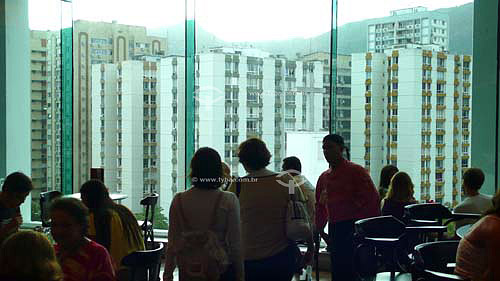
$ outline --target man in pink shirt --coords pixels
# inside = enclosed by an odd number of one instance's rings
[[[344,158],[342,154],[345,149],[349,159],[349,152],[342,137],[336,134],[331,134],[324,137],[323,142],[323,153],[330,166],[318,179],[316,190],[316,213],[315,224],[318,232],[322,232],[327,222],[329,222],[329,239],[332,247],[331,258],[331,272],[332,280],[339,281],[347,281],[358,280],[353,268],[354,241],[354,222],[361,219],[380,215],[380,199],[375,186],[366,170],[362,167]]]

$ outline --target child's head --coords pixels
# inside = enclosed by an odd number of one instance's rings
[[[301,173],[301,164],[300,159],[294,156],[290,156],[283,159],[282,169],[283,171],[287,171],[294,176]]]
[[[31,231],[19,231],[8,238],[2,245],[0,253],[0,275],[9,278],[14,278],[18,280],[51,281],[57,281],[62,280],[62,272],[56,258],[53,246],[43,233]]]
[[[402,202],[406,202],[412,200],[414,191],[414,186],[409,175],[404,172],[397,172],[392,178],[390,182],[389,189],[387,194],[387,198],[390,199]]]

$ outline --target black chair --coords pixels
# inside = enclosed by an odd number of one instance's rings
[[[405,234],[405,224],[393,216],[380,216],[359,220],[355,222],[355,238],[356,248],[354,257],[355,261],[355,270],[361,278],[365,279],[376,277],[378,273],[385,271],[390,271],[390,280],[399,280],[399,274],[397,277],[395,272],[402,271],[400,266],[399,257],[407,256]]]
[[[51,202],[55,199],[62,196],[62,193],[58,191],[47,191],[49,192],[44,192],[40,193],[40,197],[39,201],[40,207],[40,213],[42,225],[43,228],[47,228],[51,226],[50,217],[49,211]]]
[[[412,270],[413,276],[413,280],[421,281],[434,280],[438,281],[459,280],[467,280],[457,275],[453,274],[457,250],[459,241],[439,241],[426,243],[415,246],[415,262]]]
[[[357,244],[355,254],[355,269],[359,276],[365,280],[370,279],[377,278],[380,272],[390,271],[390,280],[408,280],[411,278],[404,272],[410,272],[413,261],[412,256],[414,245],[419,244],[417,239],[421,234],[432,233],[440,233],[446,231],[446,226],[407,226],[400,220],[392,216],[379,216],[356,221],[355,226],[355,240]],[[396,275],[396,271],[401,273]]]
[[[152,193],[141,200],[140,203],[141,205],[145,206],[145,216],[144,220],[141,224],[141,228],[143,231],[144,242],[147,249],[150,245],[154,244],[154,213],[155,209],[158,199],[159,195],[156,193]]]
[[[161,257],[163,253],[163,243],[152,243],[154,249],[150,250],[138,251],[132,253],[124,257],[121,262],[121,265],[127,268],[126,274],[119,276],[119,281],[125,280],[132,281],[159,281],[160,277]]]
[[[409,226],[447,226],[452,222],[464,219],[479,219],[481,215],[477,214],[467,214],[455,213],[451,212],[448,208],[443,205],[439,203],[423,203],[421,204],[414,204],[405,206],[405,212],[404,217],[405,223]],[[428,242],[431,238],[428,236],[421,237],[422,241]],[[442,241],[444,231],[438,234],[438,239]]]

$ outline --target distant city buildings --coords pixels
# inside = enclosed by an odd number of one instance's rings
[[[104,167],[106,184],[111,190],[126,193],[129,197],[123,201],[134,211],[140,210],[138,203],[145,193],[160,192],[160,206],[167,211],[174,193],[185,188],[186,181],[185,168],[184,115],[185,106],[184,75],[184,57],[170,56],[165,58],[151,59],[144,61],[124,61],[114,64],[92,65],[92,152],[93,166]],[[237,146],[249,137],[259,137],[265,141],[273,156],[270,168],[279,171],[285,154],[286,131],[320,132],[324,123],[322,109],[324,92],[322,61],[311,61],[307,62],[291,60],[281,57],[272,57],[268,54],[254,49],[218,48],[196,55],[196,90],[194,94],[194,144],[196,149],[202,146],[210,146],[217,150],[236,176],[245,174],[237,159]]]
[[[32,197],[37,198],[39,193],[45,191],[54,189],[55,186],[60,186],[61,180],[61,148],[60,144],[61,132],[61,118],[60,105],[61,101],[60,72],[60,56],[61,52],[60,43],[60,32],[30,31],[30,37],[31,100],[31,176],[35,189]]]
[[[101,64],[116,63],[128,60],[140,60],[143,55],[166,55],[166,38],[147,35],[146,27],[119,24],[115,22],[110,23],[104,22],[93,22],[81,20],[76,20],[73,25],[73,107],[73,147],[72,151],[73,165],[73,188],[77,190],[83,183],[90,178],[90,171],[92,160],[92,135],[91,90],[91,85],[95,83],[91,78],[92,65]]]
[[[351,82],[351,55],[346,55],[338,54],[336,58],[336,63],[337,79],[336,83],[335,116],[334,121],[335,132],[343,137],[346,145],[350,148],[350,128]],[[322,130],[329,131],[330,123],[330,98],[331,94],[330,77],[330,53],[326,52],[316,52],[311,54],[303,55],[300,59],[307,62],[310,61],[320,61],[323,65],[323,82],[324,86],[323,105],[322,109],[323,113],[323,121]],[[314,109],[319,111],[319,108]]]
[[[406,48],[414,48],[418,46],[425,46],[426,49],[437,51],[444,51],[448,50],[449,42],[449,20],[448,15],[434,11],[429,11],[424,7],[411,8],[392,11],[389,17],[380,18],[368,20],[367,37],[367,48],[368,52],[382,53],[387,50]]]
[[[127,193],[128,198],[123,202],[135,212],[140,212],[139,200],[147,193],[160,192],[160,206],[166,211],[175,193],[186,188],[186,135],[192,134],[195,148],[210,146],[217,150],[236,176],[245,174],[237,158],[238,144],[250,137],[258,137],[265,141],[272,155],[270,169],[281,170],[282,159],[293,154],[304,159],[305,169],[313,178],[325,168],[315,164],[324,160],[317,141],[328,132],[330,125],[330,108],[334,106],[335,115],[332,121],[336,132],[344,137],[347,146],[351,148],[352,160],[367,167],[376,183],[382,166],[393,163],[413,177],[417,199],[455,203],[460,201],[461,168],[469,167],[471,80],[471,56],[447,54],[449,39],[448,16],[419,7],[393,11],[390,17],[369,20],[367,28],[367,53],[338,56],[334,60],[337,75],[334,105],[330,103],[331,89],[330,52],[315,52],[292,59],[251,48],[217,47],[195,55],[194,128],[186,128],[185,57],[168,55],[166,48],[168,38],[148,36],[145,27],[78,20],[74,22],[72,33],[72,91],[72,135],[71,153],[72,169],[69,184],[75,192],[90,176],[90,167],[104,167],[104,180],[110,191]],[[62,78],[61,32],[31,31],[32,112],[32,178],[41,192],[63,186],[61,163],[68,161],[61,145],[63,126],[61,82]]]
[[[378,182],[381,168],[387,164],[395,165],[401,170],[409,173],[415,186],[415,196],[417,200],[433,200],[454,205],[460,202],[462,170],[470,166],[470,145],[472,60],[470,55],[458,55],[419,49],[402,49],[379,53],[371,53],[353,54],[352,64],[351,144],[353,161],[364,165],[369,170],[374,181]]]

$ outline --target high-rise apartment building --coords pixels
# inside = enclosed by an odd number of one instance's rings
[[[206,53],[201,53],[196,56],[196,75],[194,140],[195,149],[204,146],[211,146],[220,153],[221,157],[230,167],[234,175],[246,174],[237,159],[237,148],[240,143],[250,137],[258,137],[265,141],[272,155],[270,169],[281,170],[282,160],[285,156],[286,131],[306,131],[317,132],[322,130],[323,120],[322,111],[316,109],[322,107],[324,91],[323,80],[323,61],[308,62],[288,60],[281,56],[271,56],[267,53],[252,49],[218,48]],[[184,187],[185,180],[184,169],[185,162],[183,134],[177,131],[183,128],[184,104],[184,57],[169,57],[162,60],[160,74],[161,153],[160,178],[162,187],[171,188],[172,193]],[[166,195],[161,198],[162,204],[168,204],[170,199]]]
[[[89,179],[90,170],[92,161],[92,144],[91,97],[91,87],[94,83],[91,78],[92,65],[116,63],[128,60],[133,60],[145,55],[164,55],[166,51],[166,38],[152,36],[148,36],[145,27],[139,26],[122,25],[115,22],[110,23],[102,22],[93,22],[81,20],[76,20],[73,26],[73,63],[74,67],[73,92],[73,143],[72,156],[73,160],[72,183],[73,188],[77,189],[84,182]],[[62,184],[72,184],[66,182]]]
[[[34,200],[38,200],[38,194],[41,192],[54,189],[60,185],[61,177],[61,144],[60,140],[61,132],[61,101],[60,82],[61,84],[60,65],[60,36],[59,32],[46,31],[36,31],[34,30],[30,32],[30,45],[31,53],[30,57],[31,79],[31,154],[32,158],[31,169],[31,176],[35,189],[33,195]]]
[[[335,110],[335,120],[333,120],[335,127],[335,133],[343,136],[345,143],[349,148],[350,144],[350,118],[351,110],[350,106],[351,102],[350,98],[351,92],[351,56],[339,54],[336,57],[336,65],[335,65],[337,73],[336,95]],[[329,130],[330,114],[330,97],[331,93],[330,78],[330,53],[326,52],[314,52],[316,53],[307,54],[301,57],[300,60],[305,62],[318,61],[323,63],[323,83],[325,91],[323,98],[323,104],[322,108],[323,114],[323,123],[322,128],[325,132]],[[314,109],[319,111],[319,108]]]
[[[449,30],[448,26],[449,20],[448,15],[434,11],[429,11],[424,7],[410,8],[392,11],[388,17],[373,19],[367,21],[367,48],[368,52],[382,53],[386,50],[405,48],[411,48],[415,45],[425,45],[427,49],[438,51],[444,51],[448,50],[449,42]]]
[[[461,201],[461,178],[463,169],[470,166],[470,145],[472,60],[470,55],[455,55],[423,49],[401,49],[379,53],[371,53],[353,54],[352,65],[351,141],[353,162],[362,163],[369,170],[374,181],[378,182],[381,168],[387,164],[393,164],[410,175],[415,186],[415,199],[420,200],[433,200],[447,204],[454,205]]]
[[[136,213],[143,209],[139,204],[144,195],[153,192],[160,192],[159,177],[159,125],[158,94],[158,74],[159,58],[145,57],[143,61],[123,61],[116,64],[101,64],[92,66],[92,166],[104,168],[104,180],[108,188],[114,192],[122,192],[128,196],[123,202]]]
[[[250,137],[258,137],[265,141],[273,156],[270,169],[280,170],[285,153],[286,131],[318,132],[322,130],[323,120],[322,111],[315,108],[322,106],[324,93],[323,78],[323,61],[302,62],[273,57],[266,53],[252,49],[218,48],[206,53],[199,53],[195,58],[196,78],[194,98],[194,131],[186,133],[185,122],[185,78],[183,57],[171,56],[160,60],[124,61],[114,64],[101,64],[92,66],[92,164],[96,167],[104,167],[106,184],[112,191],[123,192],[129,196],[123,201],[136,212],[140,209],[138,203],[144,194],[153,191],[160,192],[160,206],[167,212],[174,193],[185,188],[186,178],[184,171],[186,163],[185,136],[193,135],[195,149],[204,146],[215,148],[236,176],[245,173],[238,161],[236,152],[239,144]]]

